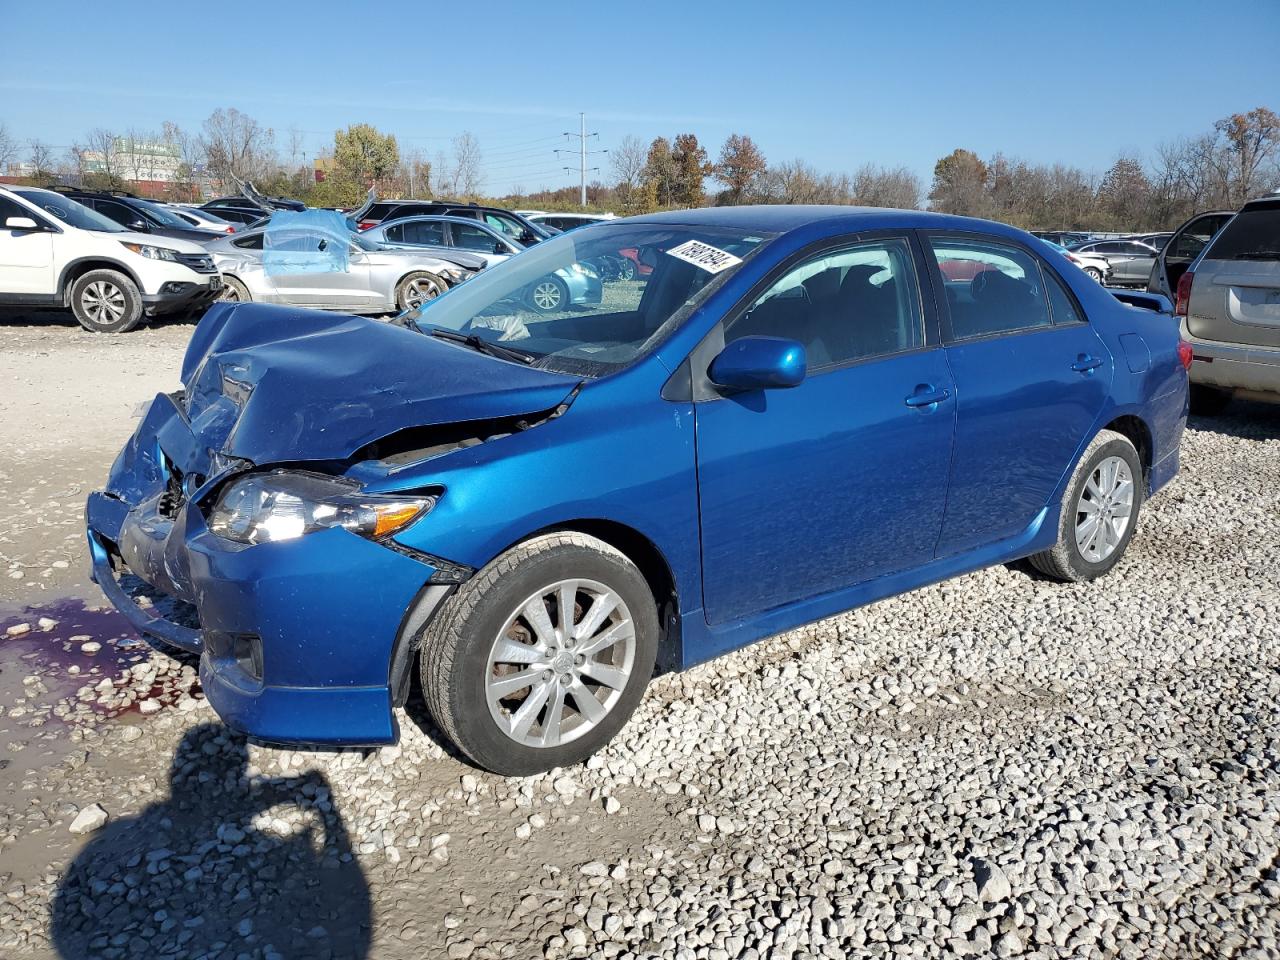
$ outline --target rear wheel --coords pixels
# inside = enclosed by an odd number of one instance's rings
[[[590,536],[566,532],[537,537],[508,551],[479,572],[448,600],[426,631],[421,648],[421,673],[427,706],[439,726],[476,764],[503,775],[528,775],[580,762],[608,742],[623,726],[641,698],[655,663],[658,631],[656,605],[643,575],[621,552]]]
[[[75,317],[83,328],[92,332],[121,333],[133,330],[144,316],[140,292],[131,278],[116,270],[102,269],[87,272],[74,282],[71,292],[71,306]]]
[[[1143,473],[1139,454],[1129,439],[1114,431],[1102,430],[1082,455],[1065,493],[1060,514],[1057,543],[1050,549],[1029,558],[1031,562],[1041,573],[1065,581],[1092,580],[1106,573],[1118,563],[1133,536],[1144,495]]]
[[[441,278],[427,271],[418,271],[409,274],[401,280],[397,287],[396,302],[401,312],[417,308],[429,300],[433,299],[446,291],[447,286]]]
[[[1199,384],[1190,384],[1190,413],[1202,416],[1215,416],[1221,414],[1232,401],[1232,392]]]

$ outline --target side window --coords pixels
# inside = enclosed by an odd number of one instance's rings
[[[396,225],[384,229],[384,235],[387,241],[397,243],[404,242],[404,225]]]
[[[473,226],[454,223],[451,227],[453,238],[453,245],[460,249],[485,253],[493,253],[497,241],[491,234],[477,226]]]
[[[1015,247],[991,241],[940,237],[930,237],[930,243],[942,276],[951,318],[952,336],[959,340],[1048,326],[1050,319],[1039,264],[1032,255]]]
[[[144,219],[139,215],[134,213],[123,205],[112,201],[98,199],[92,202],[93,207],[100,213],[117,223],[123,226],[135,220]]]
[[[726,329],[726,342],[755,335],[791,338],[804,345],[810,370],[914,348],[924,344],[919,288],[908,241],[899,239],[873,241],[823,253],[789,270]]]
[[[484,220],[488,225],[517,241],[524,235],[524,228],[517,221],[490,213],[485,213]]]
[[[407,242],[424,245],[445,246],[446,244],[444,225],[438,222],[412,222],[404,225],[403,230]]]
[[[1063,283],[1055,276],[1051,270],[1041,270],[1046,282],[1048,294],[1048,300],[1052,317],[1052,322],[1056,325],[1061,325],[1082,322],[1084,318],[1072,297],[1068,292]]]
[[[234,240],[232,242],[234,246],[244,249],[250,249],[259,250],[263,249],[263,233],[258,233],[249,236]]]
[[[11,217],[23,217],[36,220],[38,224],[42,224],[42,220],[33,213],[8,197],[0,196],[0,229],[2,229],[6,220]]]

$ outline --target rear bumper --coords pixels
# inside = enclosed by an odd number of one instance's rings
[[[1187,336],[1184,322],[1183,336],[1192,344],[1193,360],[1189,373],[1191,383],[1266,394],[1280,394],[1280,349],[1201,340]]]

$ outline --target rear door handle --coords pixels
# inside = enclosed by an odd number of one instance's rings
[[[929,385],[922,385],[917,387],[916,392],[905,398],[905,402],[908,407],[916,408],[935,405],[949,398],[949,391],[945,389],[936,389]]]
[[[1104,361],[1086,354],[1081,354],[1072,365],[1072,370],[1082,373],[1087,373],[1103,365]]]

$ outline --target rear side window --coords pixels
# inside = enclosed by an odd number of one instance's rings
[[[234,246],[244,249],[254,249],[259,250],[263,249],[263,235],[259,233],[253,235],[234,240],[232,242]]]
[[[1084,318],[1074,300],[1062,284],[1050,270],[1041,270],[1045,280],[1052,320],[1055,325],[1061,325],[1082,322]]]
[[[1219,260],[1280,260],[1280,207],[1268,209],[1246,210],[1236,215],[1220,233],[1206,254],[1206,259]]]
[[[772,336],[796,340],[805,347],[810,370],[911,349],[923,344],[919,290],[910,248],[904,239],[874,241],[822,253],[789,270],[726,329],[726,342],[749,336]]]
[[[942,276],[950,313],[953,339],[960,340],[1050,326],[1051,321],[1039,264],[1032,255],[1015,247],[988,241],[939,237],[930,237],[930,244]]]

